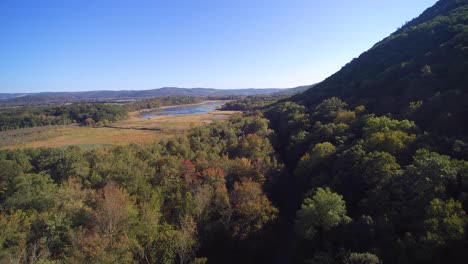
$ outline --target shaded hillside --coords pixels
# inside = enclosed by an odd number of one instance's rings
[[[447,126],[454,126],[461,132],[466,130],[466,125],[455,124],[467,114],[464,104],[468,99],[468,0],[441,0],[418,17],[411,21],[391,35],[378,43],[345,66],[339,71],[318,85],[302,94],[295,96],[292,100],[307,105],[313,105],[326,98],[333,96],[337,96],[353,104],[365,104],[368,109],[380,113],[391,113],[398,116],[404,116],[408,114],[410,103],[419,107],[418,112],[413,117],[423,128],[428,129],[434,126],[433,121],[449,116],[452,121],[448,120]]]
[[[305,92],[264,107],[269,126],[274,132],[271,143],[285,165],[285,172],[280,177],[272,198],[280,210],[282,250],[278,251],[278,258],[288,260],[293,263],[390,263],[419,264],[466,263],[468,243],[468,113],[466,105],[468,99],[468,1],[441,0],[418,17],[346,65],[338,72]]]

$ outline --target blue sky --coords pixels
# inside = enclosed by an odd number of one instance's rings
[[[436,0],[284,0],[191,0],[169,0],[165,1],[151,0],[72,0],[42,1],[1,0],[0,8],[0,92],[20,92],[149,89],[167,86],[189,87],[236,88],[252,88],[291,87],[319,82],[335,72],[352,59],[435,3]]]

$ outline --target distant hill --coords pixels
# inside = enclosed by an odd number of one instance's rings
[[[3,100],[3,103],[27,104],[56,103],[66,103],[90,101],[132,100],[153,97],[178,96],[198,96],[205,97],[209,96],[213,97],[234,96],[262,95],[275,94],[282,93],[280,94],[296,93],[305,90],[309,86],[303,86],[289,89],[272,88],[260,89],[256,88],[236,89],[193,88],[188,88],[166,87],[157,89],[145,90],[126,90],[114,91],[110,90],[75,92],[53,92],[29,93],[0,93],[0,100]]]
[[[12,99],[15,98],[23,96],[28,95],[27,93],[0,93],[0,100]]]
[[[424,129],[430,128],[434,120],[444,119],[444,125],[453,128],[467,128],[468,107],[465,106],[468,101],[468,0],[441,0],[414,19],[343,67],[342,69],[314,87],[301,94],[294,96],[291,100],[309,106],[314,105],[325,98],[336,96],[354,104],[364,104],[371,111],[378,113],[391,113],[396,116],[407,116],[411,102],[413,107],[418,106],[417,112],[413,114],[412,118],[420,123]]]

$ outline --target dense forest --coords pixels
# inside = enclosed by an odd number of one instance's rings
[[[465,104],[468,93],[468,0],[441,0],[433,6],[321,83],[300,94],[290,97],[249,97],[225,106],[245,111],[229,120],[191,129],[186,135],[144,146],[135,145],[86,149],[75,147],[55,149],[0,150],[0,263],[318,263],[358,264],[401,263],[465,263],[468,258],[468,122]],[[144,101],[141,107],[153,104]]]
[[[144,147],[135,145],[125,147],[103,148],[87,151],[77,147],[62,149],[39,149],[2,151],[0,155],[0,204],[0,258],[3,263],[52,263],[58,261],[65,263],[174,263],[205,263],[207,259],[216,263],[230,263],[266,261],[267,250],[276,239],[268,240],[278,215],[278,209],[271,203],[266,191],[274,185],[282,169],[281,163],[277,161],[268,137],[271,133],[267,120],[258,116],[236,117],[225,123],[215,123],[205,128],[195,128],[186,136]]]
[[[335,96],[345,99],[354,105],[364,104],[370,111],[380,114],[391,113],[399,118],[411,117],[425,130],[432,129],[445,130],[441,133],[449,133],[468,134],[468,122],[458,122],[468,115],[465,104],[468,100],[468,15],[467,0],[441,0],[418,17],[411,21],[391,35],[374,46],[346,65],[339,71],[314,87],[303,93],[295,96],[293,100],[307,106],[315,105],[324,99]]]
[[[416,18],[345,66],[338,72],[309,90],[265,108],[265,115],[270,121],[270,126],[275,132],[272,142],[285,165],[285,172],[280,181],[282,187],[289,190],[287,203],[295,205],[293,209],[280,207],[280,211],[294,220],[292,226],[296,234],[294,247],[291,254],[297,263],[466,263],[468,240],[468,140],[466,103],[468,98],[468,1],[442,0]]]
[[[281,103],[266,113],[276,133],[272,141],[290,173],[283,177],[281,186],[292,189],[288,202],[296,204],[297,212],[293,212],[297,240],[295,255],[298,263],[305,259],[315,263],[379,263],[379,258],[387,263],[464,263],[467,257],[465,249],[468,245],[466,228],[468,223],[466,211],[468,207],[468,150],[466,142],[454,138],[442,143],[435,142],[433,134],[421,130],[417,123],[407,119],[397,120],[390,115],[378,115],[368,112],[364,105],[352,106],[336,97],[331,97],[314,106],[310,112],[304,106],[291,102]],[[360,261],[345,262],[353,253]],[[445,145],[450,142],[450,149]]]
[[[54,125],[66,125],[74,123],[90,126],[102,126],[112,122],[124,119],[127,117],[127,111],[123,106],[114,104],[87,103],[89,104],[77,104],[57,106],[28,107],[12,108],[8,108],[0,109],[0,130],[6,130],[31,127]]]
[[[291,95],[279,95],[261,96],[258,95],[254,96],[248,96],[240,100],[233,100],[226,103],[219,110],[234,111],[252,111],[260,109],[263,107],[270,105],[277,102],[279,100],[288,98]]]
[[[204,97],[182,96],[169,96],[165,97],[156,97],[144,99],[129,103],[125,105],[126,110],[130,112],[145,109],[158,108],[163,106],[178,105],[188,104],[199,103],[207,99]]]

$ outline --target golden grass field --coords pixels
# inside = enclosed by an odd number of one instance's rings
[[[32,148],[41,147],[62,147],[70,145],[79,145],[85,147],[90,147],[102,145],[124,145],[132,143],[139,144],[145,144],[183,134],[192,127],[210,123],[216,121],[224,121],[236,111],[214,111],[206,114],[199,114],[172,116],[162,116],[149,119],[140,119],[137,112],[129,113],[129,119],[113,123],[109,127],[97,128],[79,126],[75,125],[65,126],[58,126],[27,128],[0,132],[0,149]]]

